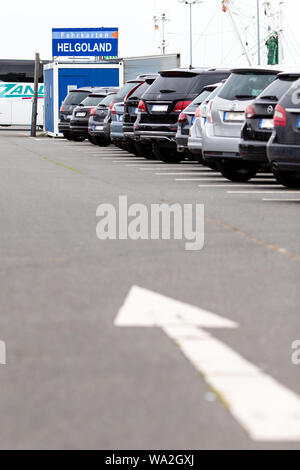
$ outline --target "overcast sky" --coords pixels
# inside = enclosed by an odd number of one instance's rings
[[[167,53],[179,52],[182,56],[182,65],[188,65],[189,57],[189,16],[188,7],[179,3],[178,0],[90,0],[84,3],[67,0],[53,0],[46,2],[39,2],[35,0],[16,0],[12,3],[4,1],[1,6],[1,26],[0,30],[1,48],[0,58],[33,58],[35,51],[39,51],[44,59],[51,58],[51,28],[56,27],[96,27],[100,26],[120,28],[120,56],[127,57],[143,55],[151,55],[159,53],[160,32],[155,34],[153,16],[166,13],[170,20],[167,25]],[[245,59],[227,14],[221,11],[221,0],[204,0],[204,4],[194,6],[194,65],[236,65],[245,63]],[[300,63],[300,37],[299,33],[300,0],[285,0],[285,63]],[[235,0],[235,4],[240,10],[242,17],[236,19],[244,41],[249,43],[250,52],[255,53],[255,22],[253,18],[256,11],[256,0]],[[265,31],[262,27],[262,39],[265,35]],[[275,6],[279,0],[272,0]],[[265,19],[262,10],[262,23]]]

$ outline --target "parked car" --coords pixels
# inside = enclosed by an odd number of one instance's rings
[[[85,140],[81,137],[72,134],[70,130],[70,122],[74,109],[93,91],[93,87],[86,87],[70,91],[65,99],[62,104],[60,111],[60,121],[58,126],[59,128],[59,132],[63,134],[66,139],[71,140]]]
[[[124,147],[125,141],[123,134],[123,118],[117,117],[117,112],[116,105],[124,103],[125,98],[132,89],[145,80],[138,77],[138,78],[134,80],[130,80],[122,86],[114,98],[110,105],[108,113],[104,121],[104,128],[103,130],[106,137],[107,138],[111,139],[111,125],[113,121],[117,123],[115,131],[118,133],[118,128],[121,128],[122,137],[118,138],[114,138],[114,143],[119,146]],[[119,112],[118,116],[121,116],[121,110],[119,106]],[[122,108],[122,115],[124,111]]]
[[[146,79],[152,79],[158,75],[156,74],[141,74],[134,80],[129,81],[124,87],[123,91],[118,94],[114,103],[111,107],[111,111],[110,132],[110,136],[113,143],[122,147],[127,147],[127,140],[124,135],[123,129],[124,107],[125,102],[131,95],[131,94],[139,84],[143,84]]]
[[[203,127],[206,122],[207,118],[207,112],[210,100],[213,100],[223,85],[223,83],[213,85],[209,85],[203,90],[208,90],[209,94],[200,106],[196,109],[194,120],[192,124],[189,132],[188,143],[188,149],[194,156],[199,163],[203,163],[202,148],[202,131]],[[215,167],[214,163],[213,165],[214,169]]]
[[[178,127],[176,137],[177,151],[190,155],[188,147],[188,141],[191,127],[194,123],[195,119],[195,114],[197,110],[203,102],[205,102],[217,86],[216,84],[214,85],[210,85],[205,87],[198,97],[179,115],[178,122]]]
[[[95,91],[90,94],[74,109],[72,117],[70,121],[70,130],[72,134],[79,137],[84,139],[87,138],[93,143],[93,139],[88,130],[89,126],[89,122],[90,114],[107,95],[107,92],[101,91]]]
[[[135,137],[137,141],[143,144],[151,145],[154,153],[157,158],[167,163],[177,163],[184,159],[185,155],[177,151],[176,136],[178,125],[178,118],[181,112],[185,110],[191,103],[201,92],[205,86],[220,81],[229,76],[230,72],[224,69],[175,69],[161,72],[159,76],[144,95],[139,104],[137,119],[134,127]]]
[[[210,102],[207,116],[207,120],[202,132],[202,137],[203,155],[204,161],[209,162],[217,163],[219,169],[223,176],[232,181],[238,181],[242,182],[247,181],[254,177],[261,166],[254,163],[245,161],[240,157],[239,148],[242,127],[245,120],[245,110],[262,92],[262,91],[274,81],[280,71],[270,67],[248,68],[233,69],[232,74],[215,98]]]
[[[139,102],[144,94],[149,88],[158,76],[158,74],[152,78],[148,78],[143,82],[137,85],[132,91],[130,95],[125,102],[124,110],[123,127],[124,136],[127,144],[128,149],[131,153],[135,153],[146,158],[153,158],[152,151],[151,147],[135,141],[134,125],[137,118],[137,115]]]
[[[91,137],[91,141],[96,145],[105,147],[111,144],[111,140],[109,135],[107,136],[104,132],[104,122],[109,112],[109,108],[111,104],[115,98],[117,91],[108,95],[99,103],[97,107],[91,110],[90,113],[88,132]]]
[[[241,141],[239,148],[241,157],[245,160],[257,163],[266,169],[270,169],[270,165],[267,156],[267,144],[272,134],[273,128],[273,119],[275,108],[279,101],[290,88],[295,81],[300,78],[300,73],[283,73],[279,74],[275,81],[264,90],[253,103],[246,108],[246,121],[242,129]]]
[[[289,188],[300,188],[300,78],[292,86],[286,94],[281,99],[275,108],[274,119],[274,129],[270,140],[267,146],[267,155],[273,171],[274,175],[279,183]]]

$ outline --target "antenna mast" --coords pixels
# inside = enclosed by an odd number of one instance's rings
[[[232,0],[222,0],[222,10],[226,13],[228,12],[230,18],[233,26],[243,51],[245,55],[249,65],[250,67],[252,64],[252,60],[248,51],[241,36],[240,32],[234,18],[233,13],[231,7]]]
[[[163,24],[162,25],[162,42],[160,47],[159,48],[161,51],[162,55],[165,55],[166,53],[166,48],[167,46],[165,36],[165,28],[166,22],[170,21],[166,16],[166,15],[164,12],[160,18],[159,18],[156,16],[153,17],[154,23],[155,31],[159,31],[159,23]]]

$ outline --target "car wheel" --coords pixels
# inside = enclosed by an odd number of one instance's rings
[[[152,160],[154,159],[154,156],[151,147],[148,146],[148,145],[140,143],[141,142],[135,142],[135,146],[137,154],[138,155],[147,159]]]
[[[130,154],[138,156],[138,155],[134,142],[128,141],[127,144],[127,150]]]
[[[273,169],[273,173],[277,181],[282,185],[288,188],[300,188],[300,173],[298,172],[290,173],[292,172],[285,172]]]
[[[154,145],[153,148],[153,152],[156,159],[159,160],[163,161],[164,163],[168,163],[173,164],[171,163],[177,164],[181,162],[181,161],[185,159],[184,155],[182,155],[176,151],[174,151],[167,149],[160,148],[158,145]]]
[[[96,145],[95,138],[93,136],[89,135],[88,138],[88,140],[91,144]]]
[[[246,182],[253,178],[257,173],[259,169],[256,165],[248,165],[243,162],[227,161],[222,161],[218,163],[218,168],[222,175],[229,180],[235,182]]]
[[[111,143],[112,142],[108,139],[98,137],[94,137],[96,144],[97,145],[101,147],[106,147],[110,145]]]
[[[73,139],[70,133],[63,133],[64,138],[70,141],[74,140]]]

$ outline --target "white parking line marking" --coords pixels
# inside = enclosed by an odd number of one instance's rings
[[[293,191],[281,189],[276,190],[278,191],[266,191],[268,190],[262,191],[229,191],[226,193],[231,194],[254,194],[299,194],[300,192],[300,191]]]
[[[174,172],[176,173],[155,173],[156,176],[179,176],[184,175],[188,176],[199,175],[197,172],[191,173],[185,172],[187,173],[181,172],[183,173],[178,173]],[[199,174],[202,174],[205,176],[210,176],[208,175],[215,176],[220,176],[220,179],[224,178],[218,173],[202,172]]]
[[[253,183],[244,183],[244,186],[250,186],[256,184],[257,182],[263,185],[269,185],[270,180],[255,180],[254,178]],[[184,182],[184,181],[188,182],[199,181],[203,180],[203,178],[176,178],[175,181],[179,181]],[[211,181],[226,181],[226,179],[221,177],[220,179],[211,179]],[[277,184],[273,186],[278,188],[278,184]],[[227,183],[230,184],[230,182]]]
[[[115,320],[115,327],[154,327],[161,328],[169,338],[173,340],[194,367],[227,406],[228,410],[254,441],[267,442],[300,442],[300,397],[294,392],[284,386],[222,342],[206,332],[203,328],[239,328],[238,324],[220,316],[188,304],[183,303],[139,287],[133,286]]]
[[[300,202],[300,199],[283,199],[285,198],[281,199],[277,198],[278,199],[272,198],[263,198],[262,201],[266,201],[279,202]]]
[[[201,184],[197,186],[200,188],[205,188],[203,187],[210,188],[235,188],[243,188],[245,187],[245,183],[240,184],[238,183],[225,183],[217,184],[219,183],[216,183],[212,184]],[[266,183],[262,184],[257,183],[250,186],[254,188],[254,189],[258,188],[263,189],[261,188],[266,187]],[[268,185],[267,187],[273,188],[277,188],[279,186],[277,185]],[[251,193],[253,192],[252,190]]]

